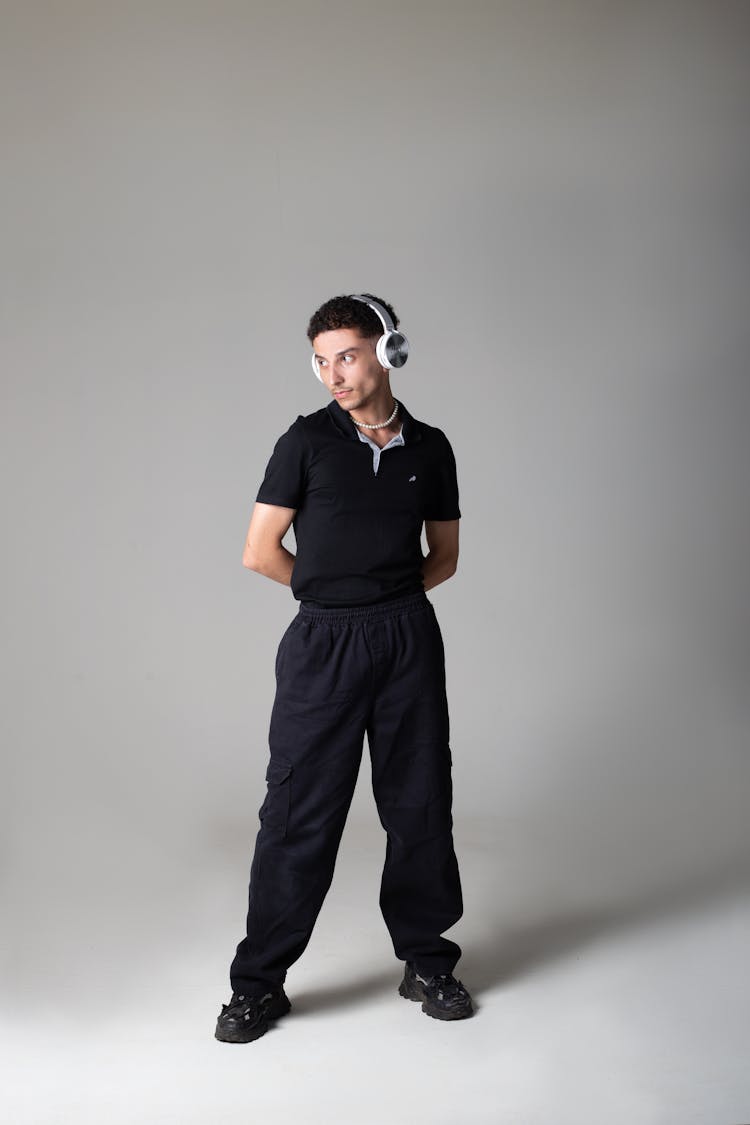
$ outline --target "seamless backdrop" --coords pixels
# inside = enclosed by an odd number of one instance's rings
[[[368,289],[393,301],[412,344],[412,359],[393,384],[412,412],[448,432],[458,461],[463,517],[459,574],[433,595],[447,644],[458,847],[485,855],[481,886],[466,908],[497,939],[537,911],[639,910],[748,879],[748,576],[750,572],[748,403],[748,5],[734,2],[355,2],[4,2],[0,71],[3,182],[2,223],[3,752],[3,1001],[92,1021],[105,991],[120,1004],[179,977],[197,957],[222,982],[243,918],[247,863],[262,792],[275,645],[296,608],[289,592],[243,570],[240,557],[253,499],[275,439],[297,415],[323,406],[325,393],[310,373],[305,323],[328,295]],[[352,839],[375,823],[364,773],[352,813]],[[225,912],[227,948],[217,948],[206,919]]]

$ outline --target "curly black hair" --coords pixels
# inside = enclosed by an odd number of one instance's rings
[[[326,301],[311,317],[307,330],[307,337],[311,343],[320,333],[345,328],[357,328],[362,336],[367,338],[379,336],[383,333],[383,325],[376,313],[366,304],[349,295],[341,295]],[[371,299],[386,308],[395,328],[399,323],[399,319],[391,305],[381,298],[369,293],[360,294]]]

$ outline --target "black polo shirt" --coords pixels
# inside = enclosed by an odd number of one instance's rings
[[[382,452],[377,475],[373,470],[373,453],[370,445],[359,440],[358,431],[348,414],[334,401],[311,415],[298,417],[276,444],[256,499],[262,503],[297,509],[293,523],[297,546],[291,586],[295,599],[324,606],[369,605],[423,590],[421,533],[424,520],[454,520],[460,518],[455,460],[451,447],[443,432],[412,417],[401,402],[399,408],[404,444]]]

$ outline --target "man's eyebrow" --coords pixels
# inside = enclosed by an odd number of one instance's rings
[[[363,350],[358,346],[352,346],[335,353],[336,358]],[[325,359],[325,357],[315,352],[315,359]]]

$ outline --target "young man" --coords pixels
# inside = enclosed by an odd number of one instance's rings
[[[215,1036],[225,1042],[252,1042],[291,1007],[283,988],[287,970],[304,952],[332,878],[337,851],[356,782],[365,734],[370,748],[374,797],[388,839],[379,902],[397,957],[406,963],[399,994],[421,1002],[424,1013],[443,1020],[463,1019],[474,1013],[468,991],[452,976],[461,948],[441,935],[462,916],[462,894],[452,838],[452,789],[443,643],[434,610],[425,592],[451,576],[457,568],[459,513],[454,455],[443,432],[415,419],[392,395],[389,370],[404,364],[409,348],[392,307],[369,293],[332,298],[319,308],[308,325],[314,371],[333,399],[326,407],[296,421],[276,443],[252,514],[242,564],[290,587],[301,607],[280,641],[275,664],[277,687],[270,723],[267,787],[250,875],[247,932],[230,967],[231,998],[219,1014]],[[296,557],[282,543],[291,524],[295,531]],[[420,544],[423,525],[429,552],[425,558]]]

